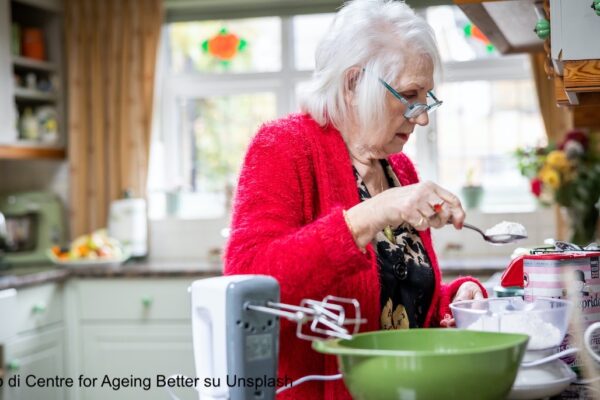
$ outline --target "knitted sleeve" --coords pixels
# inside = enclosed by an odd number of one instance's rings
[[[278,279],[283,299],[294,304],[304,298],[322,298],[334,283],[365,268],[364,256],[357,247],[344,219],[341,205],[309,222],[305,221],[306,209],[314,211],[318,204],[307,204],[313,197],[310,192],[314,189],[309,185],[312,165],[302,157],[302,145],[295,135],[279,134],[278,130],[288,128],[280,125],[263,126],[250,145],[241,170],[232,217],[231,232],[225,255],[225,274],[266,274]]]

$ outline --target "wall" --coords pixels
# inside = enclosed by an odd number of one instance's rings
[[[513,251],[519,247],[534,247],[543,245],[545,239],[555,237],[555,217],[552,209],[541,209],[534,212],[493,214],[483,213],[476,211],[468,211],[467,221],[485,231],[501,221],[509,221],[521,223],[527,230],[529,238],[514,244],[498,246],[489,244],[483,240],[479,234],[471,230],[465,229],[458,231],[451,226],[445,227],[432,233],[435,247],[440,260],[449,263],[453,261],[468,258],[475,261],[479,260],[508,259]]]
[[[468,212],[468,222],[485,230],[504,220],[522,223],[528,232],[530,238],[515,245],[496,246],[488,244],[475,232],[468,230],[457,231],[451,226],[433,232],[434,244],[442,267],[451,270],[462,270],[472,268],[499,270],[506,266],[513,251],[518,247],[531,247],[543,245],[544,239],[553,237],[555,229],[553,210],[544,209],[539,211],[528,213],[502,214],[485,214],[474,211]],[[151,258],[158,261],[171,260],[188,261],[213,260],[219,256],[208,254],[222,247],[227,242],[220,232],[229,225],[228,218],[205,220],[166,219],[150,221],[150,240]]]
[[[5,193],[37,190],[45,190],[54,192],[59,196],[65,205],[68,204],[68,193],[69,187],[68,164],[66,161],[46,160],[0,160],[0,193]]]

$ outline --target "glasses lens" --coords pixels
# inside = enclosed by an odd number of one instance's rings
[[[430,113],[434,111],[440,107],[442,103],[443,102],[437,102],[435,103],[430,105],[428,111]]]
[[[405,113],[404,112],[404,117],[408,119],[411,118],[415,118],[417,117],[428,110],[428,106],[424,104],[414,104],[411,108],[407,109]]]

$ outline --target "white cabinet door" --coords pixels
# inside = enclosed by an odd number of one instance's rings
[[[27,387],[25,380],[28,375],[47,378],[52,377],[64,377],[64,355],[63,328],[40,329],[37,333],[19,335],[12,341],[4,345],[4,362],[7,368],[3,390],[3,400],[30,400],[35,399],[54,400],[63,400],[65,396],[65,388],[51,388]],[[20,376],[20,387],[10,387],[6,384],[9,378]]]
[[[551,0],[550,4],[551,18],[551,50],[553,59],[562,61],[573,60],[577,60],[600,59],[600,54],[600,16],[596,15],[594,9],[589,5],[593,2],[589,0]]]
[[[85,400],[124,399],[130,400],[141,399],[147,400],[151,399],[164,400],[169,398],[164,388],[156,388],[157,375],[169,375],[179,374],[194,377],[191,323],[126,323],[86,324],[81,327],[82,351],[80,363],[83,367],[81,373],[90,378],[98,378],[93,388],[80,388],[80,398]],[[180,399],[198,399],[195,389],[189,389],[176,389],[175,392]],[[102,385],[105,375],[113,382],[125,384],[123,378],[133,383],[134,387],[111,388],[108,384]],[[149,390],[144,389],[149,386]]]

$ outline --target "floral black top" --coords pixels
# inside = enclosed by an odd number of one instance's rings
[[[404,223],[392,230],[395,242],[390,242],[383,231],[378,232],[373,242],[377,255],[381,288],[380,299],[382,309],[380,319],[381,329],[418,328],[423,326],[434,291],[435,279],[429,258],[424,248],[421,240],[416,230],[410,225]],[[401,185],[387,160],[380,160],[384,170],[389,187],[396,187]],[[366,186],[358,172],[354,169],[360,200],[363,201],[371,197]]]

